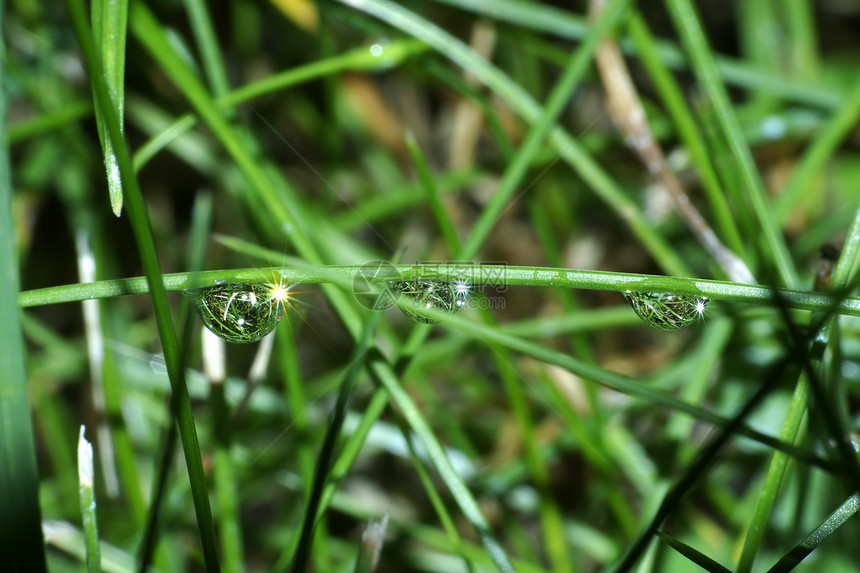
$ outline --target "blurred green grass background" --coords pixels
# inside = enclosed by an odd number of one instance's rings
[[[289,570],[297,558],[315,572],[369,570],[360,540],[367,522],[389,515],[378,571],[481,571],[513,565],[518,571],[594,571],[614,567],[653,571],[695,571],[718,566],[684,556],[648,531],[660,503],[668,512],[657,528],[731,570],[766,571],[857,490],[856,460],[835,446],[832,423],[856,444],[860,380],[860,321],[848,316],[827,328],[822,357],[810,345],[818,315],[737,304],[712,304],[702,323],[673,334],[647,328],[616,292],[557,289],[549,282],[542,287],[485,288],[474,299],[494,303],[490,313],[468,308],[459,314],[500,337],[476,336],[458,328],[419,326],[394,308],[376,315],[357,305],[348,288],[300,284],[261,374],[252,372],[257,346],[227,346],[225,384],[214,384],[204,375],[199,323],[183,297],[171,296],[214,520],[196,519],[186,468],[171,430],[170,386],[150,300],[143,296],[102,299],[88,324],[79,304],[35,306],[20,317],[26,350],[6,350],[26,359],[41,510],[50,571],[80,571],[84,565],[74,452],[81,423],[96,447],[96,494],[104,571],[128,571],[149,549],[158,571],[204,570],[205,530],[215,530],[223,570]],[[467,261],[724,278],[610,123],[599,79],[588,57],[554,120],[549,101],[588,32],[585,4],[502,1],[383,2],[239,1],[209,4],[191,0],[131,5],[123,84],[124,128],[163,272],[279,265],[289,256],[314,264],[361,264],[368,261]],[[860,8],[849,2],[769,1],[697,4],[719,77],[730,98],[731,111],[721,110],[697,73],[679,14],[686,1],[639,2],[616,29],[652,126],[694,201],[725,241],[737,227],[742,255],[764,283],[812,290],[827,242],[841,249],[859,206]],[[81,282],[89,252],[96,270],[89,280],[138,276],[146,273],[129,219],[134,205],[113,217],[90,84],[66,10],[13,1],[5,6],[3,75],[14,224],[1,232],[16,241],[21,290]],[[739,422],[792,443],[830,465],[789,459],[786,477],[769,472],[776,449],[716,427],[702,411],[730,419],[755,398],[761,402]],[[848,519],[797,570],[857,571],[857,524]],[[762,229],[745,176],[762,180],[765,206],[791,259],[785,263]],[[644,53],[650,49],[681,89],[681,102],[667,102]],[[313,538],[300,536],[314,486],[328,482]],[[694,117],[700,157],[685,144],[672,105]],[[727,221],[714,216],[704,186],[723,192],[731,209]],[[654,395],[620,392],[604,387],[616,373]],[[501,188],[514,196],[478,227]],[[796,268],[798,286],[779,281],[781,265]],[[694,406],[692,417],[662,400],[665,395]],[[805,375],[790,357],[803,355],[815,364]],[[745,541],[752,521],[763,525],[763,537]],[[752,172],[736,159],[748,149],[755,161]],[[542,120],[549,134],[525,145]],[[813,394],[806,418],[798,387]],[[525,349],[503,336],[516,335],[533,344]],[[736,119],[740,139],[724,128]],[[838,263],[850,273],[853,257]]]

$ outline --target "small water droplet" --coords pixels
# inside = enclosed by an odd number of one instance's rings
[[[709,301],[707,298],[667,293],[654,293],[626,291],[623,295],[640,318],[654,328],[668,331],[681,329],[693,323],[696,319],[701,318]]]
[[[150,366],[153,372],[157,374],[167,374],[167,369],[163,353],[159,353],[152,356],[150,362]]]
[[[787,131],[787,126],[785,120],[776,116],[772,116],[763,120],[760,125],[760,130],[763,137],[770,140],[775,140],[784,136]]]
[[[278,285],[229,283],[203,288],[187,292],[193,298],[196,309],[205,326],[213,333],[226,341],[236,343],[250,343],[258,341],[274,330],[281,315],[280,306],[284,302],[272,293],[277,292]]]
[[[389,40],[386,38],[380,38],[371,42],[368,48],[371,55],[376,59],[375,66],[379,69],[387,69],[392,67],[397,63],[394,56],[397,52],[397,50],[391,51],[389,49]]]
[[[397,281],[390,284],[392,291],[403,294],[412,299],[408,304],[415,308],[434,309],[445,311],[452,314],[458,311],[465,303],[469,288],[467,284],[454,283],[438,281],[415,280],[417,281]],[[402,312],[417,322],[433,325],[436,321],[408,308],[401,307]]]

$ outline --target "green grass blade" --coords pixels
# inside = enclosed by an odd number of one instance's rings
[[[214,485],[218,511],[215,517],[218,523],[224,573],[240,573],[245,570],[244,553],[238,494],[237,468],[232,450],[233,442],[233,431],[230,412],[225,394],[226,362],[226,344],[207,330],[203,330],[201,340],[203,367],[208,383],[211,420],[211,434],[214,438]],[[209,224],[208,201],[204,199],[199,201],[203,207],[193,225],[199,237],[193,238],[189,256],[189,267],[198,268],[202,267],[205,241],[198,241],[207,236]],[[197,329],[197,322],[192,318],[190,322]],[[272,343],[264,339],[259,346]],[[184,355],[188,354],[188,347],[186,343]],[[196,257],[197,263],[192,262]]]
[[[574,570],[559,508],[551,499],[549,471],[538,449],[538,442],[533,417],[529,410],[529,403],[525,390],[525,377],[518,375],[513,366],[514,362],[508,350],[491,344],[497,368],[504,384],[510,406],[519,428],[526,460],[532,480],[540,496],[539,507],[544,545],[552,570],[558,573],[569,573]],[[485,312],[485,319],[493,327],[491,314]]]
[[[672,292],[692,296],[705,296],[712,300],[752,304],[766,307],[772,306],[774,297],[781,296],[789,308],[816,311],[828,311],[851,316],[860,316],[860,297],[850,297],[835,301],[832,297],[822,293],[785,289],[772,289],[755,285],[742,285],[722,281],[702,280],[660,276],[560,268],[481,265],[488,275],[505,276],[508,286],[551,286],[569,288],[615,291],[620,293],[635,288],[650,292]],[[26,291],[19,294],[18,300],[21,308],[100,298],[149,293],[149,288],[144,277],[133,278],[100,281],[83,285],[64,285]],[[205,271],[193,276],[189,273],[164,274],[166,289],[177,293],[192,287],[192,283],[210,287],[220,281],[241,282],[262,282],[270,278],[270,270],[256,268]],[[310,284],[332,282],[348,289],[352,279],[362,266],[355,265],[315,267],[304,264],[300,267],[277,269],[286,280]],[[437,280],[456,280],[458,272],[449,272],[434,265],[402,265],[394,267],[404,279],[432,277]],[[473,284],[485,284],[495,279],[485,277],[476,279]]]
[[[213,94],[217,97],[225,95],[229,90],[229,83],[223,59],[218,48],[218,41],[212,23],[211,17],[205,3],[201,0],[184,0],[185,6],[194,36],[202,59],[203,67]]]
[[[12,209],[12,185],[6,124],[7,113],[5,73],[0,73],[0,291],[6,296],[0,296],[0,313],[5,317],[0,326],[0,432],[0,516],[0,553],[3,557],[5,567],[18,571],[44,572],[47,568],[43,544],[33,428],[25,362],[27,356],[22,336],[20,311],[10,299],[19,291],[18,261],[16,251],[15,222]],[[5,37],[4,4],[0,4],[0,29]],[[0,61],[5,61],[6,37],[0,44]]]
[[[490,2],[482,0],[436,0],[437,2],[451,5],[517,26],[523,26],[559,37],[578,41],[587,33],[589,26],[586,18],[542,3],[537,10],[534,3],[515,0],[494,0]],[[717,67],[725,82],[750,90],[762,92],[807,105],[834,110],[842,105],[845,97],[836,90],[799,81],[792,81],[775,72],[758,69],[746,63],[739,62],[726,57],[715,56]],[[672,42],[660,41],[656,44],[660,59],[674,71],[689,68],[685,50]],[[636,52],[628,42],[622,42],[621,47],[636,58]]]
[[[173,423],[168,426],[166,435],[161,442],[159,459],[157,461],[157,470],[153,478],[153,484],[151,490],[151,503],[137,552],[137,573],[146,573],[149,569],[155,555],[158,542],[159,527],[162,510],[165,500],[168,478],[172,464],[174,460],[178,437],[177,425]],[[171,416],[175,418],[175,409],[173,402],[169,402]]]
[[[121,489],[127,501],[132,519],[142,526],[145,521],[147,508],[140,481],[140,473],[136,458],[134,444],[123,418],[122,407],[124,378],[114,352],[105,352],[102,366],[105,397],[105,411],[110,421],[110,435],[115,449],[116,463]],[[101,333],[106,336],[113,331],[110,319],[107,315],[107,308],[103,308],[101,314]]]
[[[61,552],[74,558],[77,565],[70,568],[58,567],[54,568],[52,563],[52,571],[68,571],[76,573],[83,570],[79,564],[85,562],[86,558],[85,541],[84,534],[69,522],[56,520],[46,520],[43,525],[47,542],[57,552]],[[127,573],[135,569],[134,556],[123,549],[102,540],[100,544],[102,573]]]
[[[748,531],[737,567],[737,573],[744,573],[751,570],[757,552],[767,530],[767,523],[784,479],[790,458],[783,452],[775,452],[768,468],[761,494],[758,499]],[[799,379],[794,391],[789,409],[780,434],[780,440],[791,444],[797,438],[801,423],[806,413],[809,391],[809,381],[806,375],[802,374]]]
[[[814,179],[821,171],[825,164],[848,135],[855,129],[860,118],[860,81],[858,81],[845,103],[830,119],[821,130],[795,167],[791,177],[784,187],[776,205],[777,215],[781,221],[786,221],[796,203],[806,194],[812,192]]]
[[[422,485],[439,520],[452,545],[454,553],[462,557],[465,567],[469,573],[474,573],[474,564],[465,553],[465,543],[457,529],[454,521],[446,507],[443,499],[436,486],[421,457],[416,450],[408,428],[398,419],[400,428],[406,442],[413,465]]]
[[[246,147],[244,138],[226,122],[220,113],[214,101],[171,43],[164,29],[142,2],[134,2],[131,7],[132,14],[131,23],[132,32],[141,42],[193,105],[196,111],[207,124],[233,159],[251,187],[251,195],[265,205],[267,210],[286,233],[287,237],[301,256],[313,263],[321,262],[320,254],[308,235],[311,219],[293,197],[285,201],[290,190],[285,181],[277,179],[274,170],[264,170]],[[342,291],[335,289],[324,289],[346,326],[355,338],[361,331],[360,321],[353,304]]]
[[[475,564],[466,552],[465,542],[457,528],[454,520],[448,511],[440,494],[437,489],[431,476],[419,459],[411,439],[408,443],[410,448],[410,454],[422,484],[439,519],[445,532],[452,544],[453,553],[460,556],[464,563],[467,573],[475,573]]]
[[[717,119],[729,142],[729,146],[740,173],[747,195],[764,236],[768,259],[772,261],[784,286],[796,288],[799,283],[798,275],[772,208],[768,204],[767,194],[748,145],[744,138],[722,81],[696,10],[689,0],[669,0],[668,7],[676,28],[689,54],[693,68],[716,111]]]
[[[789,38],[787,42],[790,53],[791,74],[798,80],[810,83],[818,77],[820,69],[817,32],[815,24],[816,20],[813,1],[807,0],[787,0],[784,4],[785,8]]]
[[[768,573],[786,573],[792,570],[804,559],[817,548],[833,533],[840,527],[860,509],[860,493],[855,493],[850,497],[833,513],[812,532],[785,555],[772,567],[768,571]]]
[[[782,486],[789,459],[784,452],[776,452],[773,456],[747,534],[737,569],[737,573],[745,573],[751,570],[758,550],[761,544],[779,491]],[[794,442],[798,433],[807,408],[810,381],[806,372],[802,372],[794,392],[788,414],[784,423],[780,438],[783,442]],[[857,255],[860,251],[860,209],[858,209],[840,258],[832,277],[832,288],[838,289],[847,286],[851,271],[858,259]],[[810,354],[815,366],[820,368],[825,349],[830,341],[835,317],[831,317],[818,332]]]
[[[124,132],[124,84],[126,39],[128,12],[128,0],[92,0],[92,27],[95,44],[100,51],[102,68],[114,111],[119,121],[120,133]],[[119,218],[122,210],[123,200],[122,180],[120,175],[116,153],[110,132],[107,130],[101,106],[95,105],[96,121],[104,154],[110,200],[113,213]]]
[[[372,195],[358,203],[355,208],[336,214],[332,219],[333,225],[344,233],[366,225],[375,223],[386,218],[397,216],[400,212],[421,203],[426,195],[421,192],[420,184],[413,183],[394,189],[383,195]],[[483,176],[481,172],[470,169],[466,171],[456,171],[438,175],[435,179],[435,184],[439,189],[440,194],[444,195],[460,192],[465,188],[479,180]]]
[[[65,103],[56,109],[49,110],[40,115],[20,121],[8,126],[8,141],[10,146],[41,136],[69,125],[93,113],[93,105],[91,101],[78,100]]]
[[[146,205],[133,171],[130,153],[123,138],[118,117],[111,105],[111,98],[92,39],[86,26],[85,11],[81,0],[69,0],[67,4],[76,35],[90,76],[96,98],[96,105],[101,109],[117,155],[118,166],[122,180],[128,214],[133,230],[149,288],[169,378],[177,407],[177,421],[180,431],[203,550],[207,568],[211,571],[219,571],[217,547],[198,441],[176,333],[171,315],[154,242],[149,223]]]
[[[698,454],[663,497],[659,506],[635,540],[625,551],[621,559],[612,569],[614,573],[630,571],[645,552],[652,539],[669,515],[678,508],[683,499],[690,490],[713,465],[719,452],[739,429],[743,426],[743,422],[750,414],[772,392],[789,363],[789,358],[784,358],[768,369],[762,383],[737,411],[728,423],[701,448]]]
[[[860,263],[860,205],[858,205],[854,212],[853,222],[846,235],[846,240],[841,252],[840,258],[833,272],[831,287],[838,290],[849,288],[857,274],[858,266]]]
[[[85,427],[81,425],[77,452],[80,508],[81,513],[86,552],[86,565],[89,573],[99,573],[101,569],[100,547],[96,513],[96,505],[94,488],[93,448],[91,443],[85,439]]]
[[[406,135],[406,144],[416,169],[419,180],[443,238],[451,254],[459,253],[460,248],[460,240],[452,221],[443,204],[440,191],[431,173],[426,160],[413,134],[409,131]]]
[[[346,440],[337,459],[331,468],[322,498],[319,503],[318,515],[325,513],[334,501],[338,488],[355,462],[372,428],[389,404],[388,394],[382,389],[378,389],[373,395],[364,411],[358,427]],[[278,571],[286,570],[292,561],[298,544],[299,536],[293,535],[290,543],[271,570]],[[308,463],[309,473],[306,483],[311,484],[313,477],[313,465]]]
[[[474,285],[486,284],[503,275],[508,286],[533,286],[613,291],[622,293],[628,290],[706,297],[711,300],[772,307],[778,295],[789,309],[829,312],[849,316],[860,316],[860,297],[835,298],[825,293],[791,289],[772,289],[758,285],[748,285],[721,281],[563,268],[492,265],[481,265],[479,269],[485,271],[483,278],[480,271],[469,271],[475,278]],[[28,307],[126,295],[150,293],[146,278],[132,278],[100,281],[93,283],[55,286],[21,292],[18,296],[19,307]],[[165,287],[170,291],[179,292],[192,287],[192,277],[199,286],[213,286],[219,281],[238,282],[265,282],[271,278],[270,269],[247,268],[205,271],[193,276],[189,273],[174,273],[163,275]],[[312,266],[300,260],[291,261],[296,267],[277,269],[283,278],[292,283],[335,283],[348,290],[361,265]],[[433,277],[438,280],[456,280],[457,273],[434,265],[400,265],[394,267],[405,280]]]
[[[528,118],[533,125],[506,170],[492,198],[475,223],[456,260],[472,261],[496,224],[517,188],[522,182],[528,169],[547,136],[555,127],[559,116],[570,100],[583,75],[590,67],[595,50],[603,37],[617,26],[622,17],[626,15],[630,3],[626,0],[612,2],[591,29],[567,64],[546,102],[545,106],[533,117]],[[525,185],[524,194],[532,183]]]
[[[236,162],[238,166],[278,219],[285,222],[295,223],[290,238],[300,253],[310,253],[315,251],[304,232],[305,225],[298,225],[295,214],[289,212],[275,192],[272,184],[256,163],[250,152],[219,112],[217,107],[200,80],[195,75],[170,42],[165,31],[145,4],[136,1],[131,4],[131,31],[160,65],[193,105],[201,117],[209,126]]]
[[[423,41],[473,75],[495,92],[529,123],[536,124],[542,116],[542,108],[524,89],[499,69],[477,54],[461,41],[429,21],[388,0],[368,0],[355,7],[385,21],[404,32]],[[552,130],[551,141],[560,157],[572,167],[589,185],[592,190],[616,212],[668,274],[689,275],[685,264],[645,219],[638,207],[606,172],[585,150],[579,142],[563,129],[557,127]],[[349,0],[337,0],[345,4],[350,4]]]
[[[760,2],[743,2],[737,5],[738,41],[742,57],[758,70],[773,70],[779,73],[785,73],[785,62],[782,56],[783,40],[784,35],[774,31],[771,36],[760,31],[767,30],[782,31],[782,26],[778,17],[776,3],[768,1]],[[770,104],[771,96],[759,92],[755,92],[749,95],[753,105],[765,108]]]
[[[504,550],[481,511],[474,497],[454,467],[422,414],[387,364],[377,358],[370,363],[371,372],[380,385],[385,388],[391,399],[397,406],[413,431],[422,442],[441,479],[446,485],[466,518],[475,530],[498,570],[505,573],[515,571]]]
[[[210,401],[212,413],[213,432],[215,436],[214,468],[215,480],[215,491],[218,502],[218,520],[223,560],[223,571],[233,573],[240,573],[245,570],[243,543],[240,515],[240,505],[235,464],[231,451],[232,441],[230,427],[230,418],[224,392],[224,381],[210,380],[211,394]],[[221,340],[215,340],[215,344],[224,344]]]
[[[719,230],[727,245],[736,253],[743,253],[741,239],[712,162],[703,142],[692,113],[676,80],[661,60],[654,40],[642,16],[637,12],[632,15],[628,22],[628,31],[638,54],[649,73],[678,131],[679,136],[688,150],[696,167]]]
[[[315,474],[306,507],[301,531],[292,567],[292,571],[306,571],[313,540],[313,533],[317,523],[318,511],[331,468],[337,442],[341,435],[343,423],[346,417],[348,405],[357,385],[359,375],[365,366],[369,349],[381,314],[376,312],[365,324],[364,330],[354,349],[345,378],[341,384],[331,421],[327,429],[317,462]]]
[[[147,571],[152,561],[158,542],[158,528],[163,509],[169,474],[172,466],[178,438],[177,424],[169,424],[166,435],[161,441],[162,447],[152,481],[149,510],[142,528],[142,537],[137,550],[138,559],[137,564],[140,573]],[[186,265],[192,275],[204,266],[206,255],[206,242],[210,233],[212,202],[211,197],[205,193],[199,193],[196,198],[193,210],[193,218],[186,258]],[[183,297],[180,307],[181,320],[184,325],[181,342],[182,355],[188,360],[193,332],[196,328],[195,318],[189,319],[190,305],[187,297]],[[169,399],[166,403],[168,411],[168,418],[175,418],[173,403]]]
[[[228,110],[241,104],[266,95],[344,71],[368,71],[396,66],[409,59],[427,50],[427,47],[413,40],[402,40],[390,43],[386,49],[386,56],[384,60],[373,56],[366,48],[352,50],[336,56],[297,67],[264,78],[258,81],[244,85],[216,99],[215,104],[219,109]],[[134,169],[139,170],[145,165],[158,153],[176,139],[196,125],[198,118],[192,114],[184,114],[146,142],[134,153]]]
[[[390,401],[385,390],[378,389],[373,395],[364,411],[358,427],[346,440],[338,458],[333,465],[322,501],[320,506],[322,510],[332,503],[338,485],[347,475],[350,469],[356,460],[365,441],[373,426],[388,407]]]
[[[662,406],[724,429],[732,426],[732,421],[699,407],[682,401],[666,393],[656,390],[633,379],[577,360],[567,355],[468,321],[458,317],[447,317],[441,313],[433,313],[433,317],[480,340],[495,342],[509,349],[544,362],[560,367],[580,376],[591,379],[605,387],[641,399],[650,404]],[[835,466],[817,457],[794,446],[765,435],[744,425],[733,428],[739,434],[819,466],[835,471]]]
[[[709,320],[708,328],[702,333],[699,345],[690,361],[695,365],[693,370],[686,378],[678,397],[688,403],[705,403],[710,390],[713,374],[720,366],[725,350],[731,339],[735,325],[724,316]],[[673,414],[666,423],[666,433],[683,446],[676,457],[679,463],[688,463],[695,454],[695,439],[696,433],[695,420],[685,416]]]
[[[283,321],[284,325],[280,329],[275,341],[278,346],[275,355],[279,361],[285,396],[287,411],[296,433],[302,436],[311,436],[313,431],[311,422],[305,414],[311,406],[306,385],[306,381],[302,375],[300,367],[300,357],[298,352],[295,328],[291,321]],[[315,453],[310,442],[307,447],[301,449],[298,453],[299,474],[309,493],[313,478]],[[275,569],[285,568],[292,559],[292,552],[284,561],[284,565]],[[299,536],[293,536],[292,541],[297,542]]]
[[[587,51],[602,31],[584,16],[585,5],[534,0],[375,0],[236,2],[219,11],[199,0],[159,4],[130,1],[122,145],[153,138],[138,158],[152,158],[139,175],[162,268],[180,273],[159,276],[169,301],[211,495],[214,535],[208,548],[194,513],[200,489],[189,484],[167,375],[155,317],[135,235],[141,228],[126,178],[123,217],[114,218],[99,191],[107,188],[92,102],[116,114],[101,84],[91,87],[66,20],[36,2],[5,3],[3,84],[9,122],[22,122],[9,155],[20,291],[4,292],[21,321],[27,378],[17,415],[31,408],[35,494],[47,547],[36,547],[52,572],[85,571],[86,547],[80,520],[75,440],[80,426],[109,428],[94,454],[115,450],[121,488],[96,492],[101,566],[106,572],[207,570],[214,554],[222,569],[290,570],[301,541],[308,571],[350,571],[355,565],[360,531],[369,520],[390,517],[378,570],[569,572],[609,570],[632,545],[634,571],[724,571],[707,559],[735,568],[758,501],[776,493],[752,570],[766,571],[860,487],[860,470],[850,441],[860,314],[857,270],[859,168],[850,136],[828,151],[782,227],[804,288],[784,289],[719,116],[688,62],[663,3],[634,3],[651,30],[637,38],[634,22],[613,32],[641,86],[647,120],[712,228],[757,265],[762,285],[685,278],[719,272],[675,217],[608,119]],[[776,219],[783,189],[856,91],[849,49],[860,45],[847,20],[809,0],[761,0],[769,6],[715,6],[695,1],[745,141],[767,186]],[[276,366],[247,386],[241,378],[257,347],[229,345],[223,388],[210,389],[200,372],[199,321],[182,290],[219,283],[271,283],[283,270],[292,303],[274,338]],[[385,259],[393,265],[397,282],[465,280],[475,287],[460,311],[417,327],[400,307],[381,311],[371,340],[361,340],[371,316],[357,271],[367,262]],[[658,331],[645,324],[621,296],[627,290],[711,298],[706,315],[682,331]],[[857,517],[844,522],[795,569],[854,570]],[[363,344],[367,357],[331,454],[318,455],[351,358]],[[757,409],[738,421],[730,419],[783,356],[788,366]],[[790,403],[802,369],[811,395],[797,437],[783,431]],[[99,272],[75,277],[73,235],[87,228]],[[399,264],[401,258],[458,260],[462,242],[493,227],[469,248],[495,264]],[[102,329],[81,320],[79,301],[104,307]],[[105,370],[105,407],[91,400],[89,377]],[[202,225],[194,198],[211,193],[211,230]],[[301,540],[304,513],[316,478],[318,506],[304,522],[314,530]],[[818,53],[821,69],[807,77],[794,64]],[[782,481],[766,478],[772,458],[789,461]],[[85,349],[104,346],[105,362],[88,366]],[[631,0],[603,0],[613,9],[635,16]],[[355,7],[401,8],[385,20]],[[660,241],[684,268],[671,268],[659,254]],[[303,7],[320,16],[315,28],[295,14]],[[852,288],[809,289],[817,269],[818,285],[850,283]],[[411,36],[411,26],[426,36],[441,28],[432,45]],[[842,260],[818,249],[844,242]],[[408,132],[421,144],[409,158]],[[708,442],[714,435],[727,443],[719,452]],[[634,234],[626,206],[643,227]],[[419,180],[420,152],[430,167]],[[0,514],[11,505],[1,489]],[[197,262],[211,243],[208,265]]]
[[[671,547],[694,563],[710,573],[731,573],[731,570],[723,566],[711,558],[680,540],[661,531],[657,531],[657,536]]]

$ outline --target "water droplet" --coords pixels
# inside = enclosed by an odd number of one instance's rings
[[[760,125],[761,135],[765,138],[771,140],[779,139],[785,135],[787,131],[787,126],[785,120],[776,116],[772,116],[763,120]]]
[[[282,285],[229,283],[203,288],[187,292],[193,298],[195,306],[203,323],[212,333],[229,342],[238,343],[250,343],[258,341],[274,330],[281,316],[281,307],[286,304],[287,289]]]
[[[401,50],[389,50],[390,43],[387,38],[378,38],[370,43],[368,48],[370,53],[375,59],[374,68],[382,70],[390,68],[397,64],[397,56]]]
[[[667,293],[655,293],[626,291],[623,295],[640,318],[653,327],[668,331],[681,329],[693,323],[696,319],[701,318],[709,301],[707,298]]]
[[[153,372],[157,374],[167,374],[167,369],[163,353],[159,353],[152,356],[150,362],[150,366]]]
[[[452,314],[456,312],[464,305],[468,295],[469,287],[467,283],[454,283],[438,281],[415,280],[417,281],[397,281],[390,284],[392,291],[403,294],[413,299],[407,304],[407,308],[401,307],[402,312],[417,322],[433,325],[436,321],[408,308],[409,304],[417,309],[435,309],[445,311]]]

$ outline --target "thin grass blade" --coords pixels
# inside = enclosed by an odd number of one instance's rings
[[[0,324],[0,423],[0,513],[0,551],[4,561],[3,565],[11,570],[41,572],[46,571],[46,565],[41,524],[35,449],[27,375],[25,363],[27,357],[21,330],[21,314],[13,300],[19,289],[18,261],[16,251],[16,227],[12,209],[12,185],[6,123],[7,114],[5,73],[0,73],[0,294],[0,314],[4,319]],[[0,29],[5,36],[4,4],[0,4]],[[5,60],[4,49],[6,38],[0,41],[0,59]]]
[[[141,261],[146,274],[158,330],[169,378],[177,407],[176,411],[198,525],[207,569],[216,572],[220,569],[212,516],[198,439],[182,362],[178,339],[166,294],[159,261],[145,203],[131,163],[131,155],[121,132],[119,119],[111,106],[111,96],[103,75],[100,60],[86,24],[85,9],[81,0],[68,0],[67,5],[77,40],[80,46],[96,99],[96,105],[101,107],[106,125],[111,136],[116,152],[131,223]]]
[[[85,427],[81,425],[77,452],[80,508],[81,512],[85,544],[87,569],[89,573],[99,573],[101,569],[100,547],[97,523],[94,483],[93,450],[92,445],[85,437]]]
[[[428,44],[440,53],[476,77],[510,105],[517,113],[534,126],[533,137],[537,139],[541,131],[539,121],[548,119],[551,115],[545,115],[540,104],[519,85],[501,70],[477,54],[461,41],[426,19],[389,0],[367,0],[357,4],[351,3],[347,0],[337,0],[374,16]],[[680,276],[689,275],[686,265],[644,217],[641,210],[627,195],[618,184],[592,157],[575,138],[562,128],[556,127],[550,131],[550,140],[562,160],[569,164],[601,199],[608,204],[627,225],[667,273]],[[571,65],[568,80],[576,78],[575,66]],[[515,171],[511,170],[511,181],[517,180]],[[469,254],[475,247],[465,249],[464,253]],[[592,37],[596,42],[596,33]]]
[[[381,315],[375,312],[365,324],[364,330],[354,350],[345,378],[341,385],[331,422],[327,430],[317,463],[315,475],[307,505],[292,571],[305,571],[313,540],[313,532],[317,522],[320,504],[332,465],[337,441],[340,437],[349,402],[356,387],[360,372],[364,369],[368,350],[372,342],[375,330]]]
[[[730,102],[696,9],[689,0],[670,0],[667,4],[676,28],[689,54],[692,66],[716,110],[717,120],[728,141],[758,223],[762,230],[765,241],[763,248],[768,249],[767,258],[772,260],[784,286],[797,287],[799,283],[797,272],[773,210],[769,205],[764,185]]]
[[[774,566],[769,569],[767,573],[786,573],[792,570],[804,559],[817,548],[832,534],[860,509],[860,494],[856,493],[850,497],[818,527],[778,561]]]
[[[119,120],[120,132],[124,132],[124,82],[126,39],[128,11],[128,0],[94,0],[91,9],[93,37],[100,54],[105,78],[114,110]],[[123,203],[123,193],[118,161],[110,133],[106,127],[103,113],[100,105],[95,105],[96,121],[104,155],[110,201],[113,212],[118,218],[121,214]]]
[[[731,570],[725,567],[709,557],[692,547],[678,539],[659,530],[656,535],[671,547],[694,563],[710,573],[731,573]]]

